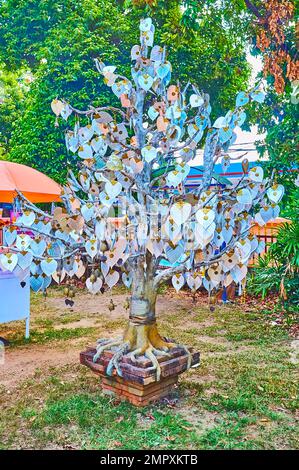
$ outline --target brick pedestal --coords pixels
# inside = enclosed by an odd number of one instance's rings
[[[120,366],[123,376],[119,377],[114,370],[113,376],[106,375],[106,368],[113,354],[113,351],[105,351],[95,364],[93,361],[93,357],[97,350],[89,348],[85,351],[80,353],[80,362],[88,367],[101,377],[101,384],[104,393],[115,395],[132,403],[137,406],[145,406],[152,402],[168,395],[178,380],[178,375],[186,370],[188,357],[185,351],[179,347],[172,350],[169,356],[158,358],[161,368],[161,378],[159,382],[156,381],[156,372],[151,362],[146,358],[142,356],[134,363],[130,361],[129,355],[125,355],[121,361]],[[199,353],[191,350],[192,358],[192,367],[199,366]]]

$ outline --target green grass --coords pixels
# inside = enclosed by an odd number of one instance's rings
[[[251,424],[251,419],[246,417],[244,418],[239,418],[237,414],[233,413],[227,415],[226,419],[202,435],[200,439],[200,447],[210,450],[229,450],[234,449],[253,450],[257,450],[259,447],[255,440],[246,441],[245,435],[247,426]]]
[[[82,436],[85,443],[83,448],[105,449],[115,447],[125,449],[148,449],[166,446],[171,449],[190,447],[196,440],[196,433],[187,431],[188,423],[180,418],[175,417],[172,413],[154,409],[149,419],[145,410],[139,412],[132,406],[126,403],[119,404],[115,408],[107,398],[100,396],[96,397],[80,394],[73,397],[47,405],[45,409],[33,424],[34,431],[46,427],[54,428],[63,426],[66,430],[71,425],[74,439],[78,442],[78,438]]]
[[[47,329],[40,331],[33,329],[30,331],[30,335],[29,339],[24,338],[24,333],[20,332],[15,335],[11,335],[9,338],[11,346],[14,347],[33,343],[36,344],[45,344],[52,341],[63,341],[75,338],[80,338],[91,334],[95,330],[89,326],[88,328],[79,328],[69,329],[63,328],[55,330],[56,329]]]
[[[286,326],[271,326],[263,312],[253,311],[246,312],[243,307],[228,305],[211,312],[208,307],[195,305],[191,310],[187,306],[172,313],[166,312],[161,314],[160,322],[163,333],[197,348],[201,351],[201,366],[182,375],[179,388],[173,392],[174,401],[170,405],[166,402],[140,409],[103,395],[97,377],[83,366],[71,364],[43,369],[36,369],[35,374],[9,393],[0,384],[0,448],[37,448],[124,449],[299,449],[298,408],[298,366],[290,361],[291,341]],[[70,328],[54,329],[55,325],[61,323],[61,317],[52,310],[47,318],[36,297],[34,304],[34,326],[31,337],[32,349],[35,343],[49,346],[49,354],[54,347],[62,347],[65,340],[82,337],[88,345],[95,336],[94,328]],[[106,320],[101,316],[103,333],[125,326],[125,319]],[[26,343],[22,337],[23,330],[19,329],[13,338],[14,351]]]

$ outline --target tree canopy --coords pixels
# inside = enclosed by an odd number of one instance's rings
[[[184,10],[182,20],[183,24],[197,30],[201,21],[207,16],[207,11],[221,18],[222,23],[228,28],[247,40],[254,55],[260,54],[263,58],[263,68],[264,76],[270,80],[278,94],[282,93],[294,81],[299,79],[299,63],[296,44],[296,20],[299,14],[295,9],[295,2],[291,0],[224,0],[217,2],[210,0],[203,1],[189,0],[177,0]],[[140,0],[136,3],[146,4],[154,8],[159,8],[161,2],[154,0]]]

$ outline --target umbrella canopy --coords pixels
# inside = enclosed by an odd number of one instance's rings
[[[11,203],[17,195],[16,190],[22,192],[25,197],[34,203],[43,202],[55,202],[60,200],[61,188],[57,183],[42,173],[34,169],[24,165],[6,161],[0,161],[0,202],[6,202]]]

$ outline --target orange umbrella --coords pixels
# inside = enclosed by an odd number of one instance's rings
[[[55,202],[60,201],[61,187],[54,181],[42,173],[34,169],[24,165],[6,161],[0,161],[0,202],[6,202],[11,203],[17,195],[17,190],[21,192],[28,199],[33,203],[44,202]]]

